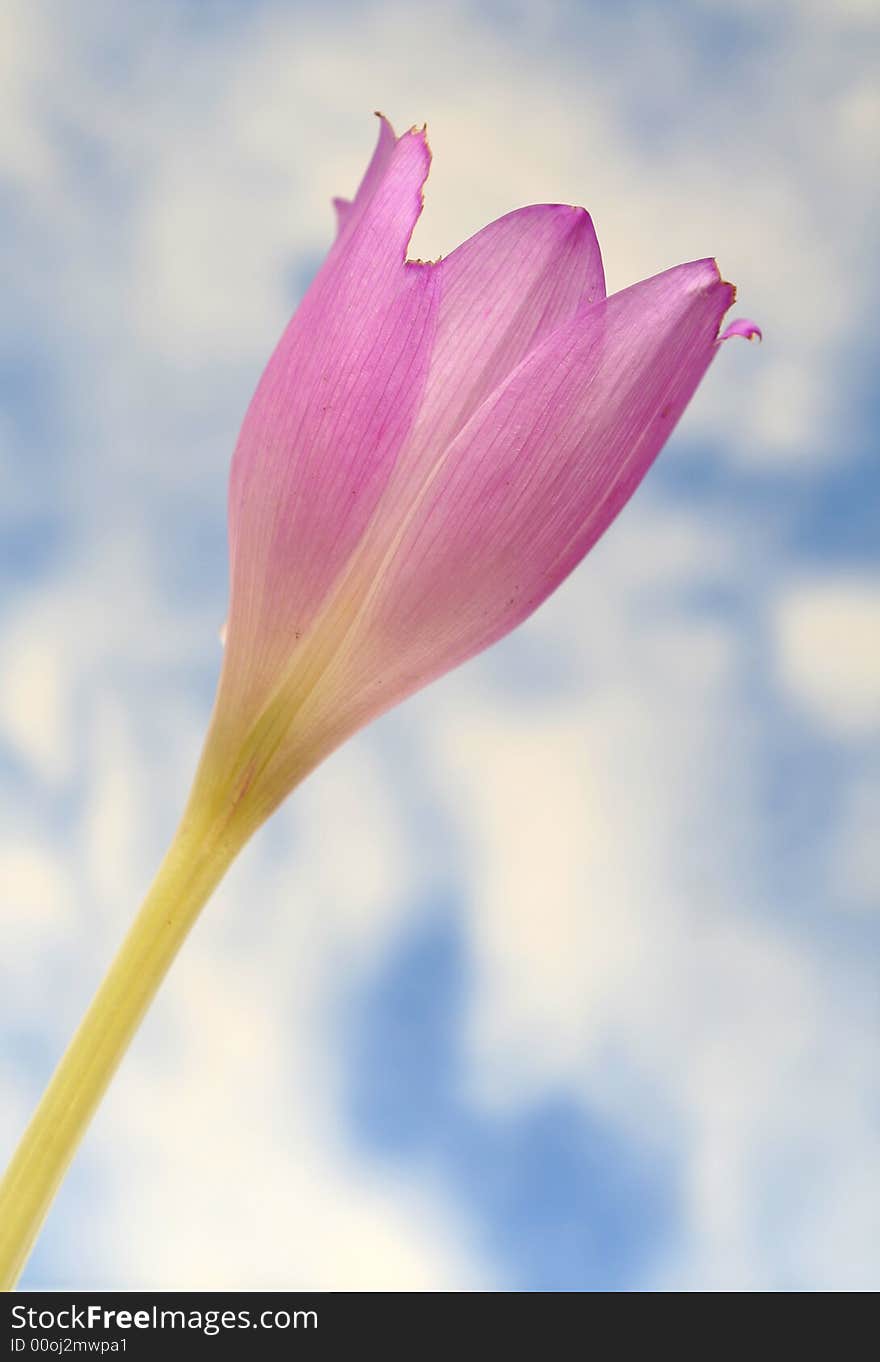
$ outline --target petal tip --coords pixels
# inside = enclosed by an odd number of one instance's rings
[[[718,334],[724,314],[732,307],[736,300],[737,292],[736,286],[723,278],[717,260],[713,257],[709,257],[696,263],[706,270],[706,282],[704,286],[707,295],[714,294],[717,290],[721,291],[717,299],[721,308],[716,325],[716,340],[720,339]]]
[[[399,140],[411,139],[415,142],[419,144],[421,149],[425,156],[427,164],[430,165],[432,154],[427,135],[427,123],[420,125],[412,125],[402,136]]]
[[[711,282],[713,285],[717,284],[728,290],[730,294],[730,304],[732,304],[736,297],[736,286],[723,278],[717,260],[713,256],[704,262],[711,272],[712,277]]]
[[[697,292],[711,294],[719,289],[727,291],[727,300],[724,306],[724,312],[734,303],[736,295],[736,287],[724,279],[720,271],[717,261],[714,257],[706,257],[678,267],[682,271],[687,271],[691,286]]]
[[[573,230],[578,231],[594,231],[595,228],[592,217],[586,208],[579,205],[566,205],[558,206],[565,210],[572,224]]]
[[[389,118],[381,110],[374,110],[374,116],[379,120],[381,125],[380,132],[380,136],[389,134],[395,141],[397,138],[393,126]]]

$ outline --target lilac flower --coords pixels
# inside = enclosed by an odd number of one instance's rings
[[[223,674],[201,777],[239,799],[246,789],[256,817],[263,818],[315,764],[358,727],[516,627],[564,580],[621,510],[662,448],[719,347],[719,326],[736,293],[710,258],[685,264],[607,298],[600,252],[590,216],[582,209],[558,204],[526,207],[497,220],[436,264],[406,260],[407,247],[420,211],[431,157],[423,129],[397,137],[383,118],[376,151],[353,201],[337,200],[338,235],[329,255],[267,366],[245,419],[234,458],[230,491],[231,599]],[[750,322],[734,322],[725,334],[760,334]]]

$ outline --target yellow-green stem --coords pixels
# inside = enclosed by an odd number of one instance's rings
[[[109,1083],[156,992],[201,909],[253,829],[242,820],[193,813],[190,808],[144,902],[67,1051],[62,1058],[0,1184],[0,1290],[12,1291],[77,1147]]]

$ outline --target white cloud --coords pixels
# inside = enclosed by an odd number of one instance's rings
[[[7,738],[22,757],[35,767],[44,780],[61,780],[70,768],[72,721],[69,693],[61,659],[59,640],[46,613],[41,611],[37,627],[15,628],[5,636],[3,644],[3,664],[0,668],[0,721]]]
[[[833,733],[856,738],[880,733],[880,583],[872,579],[844,578],[836,580],[828,577],[812,582],[793,583],[779,595],[774,612],[774,638],[779,681],[793,700],[806,714]]]

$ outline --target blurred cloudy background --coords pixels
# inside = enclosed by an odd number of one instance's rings
[[[880,997],[880,568],[876,434],[878,15],[870,0],[471,3],[161,0],[142,6],[101,0],[7,0],[0,12],[0,565],[3,595],[0,640],[0,1155],[11,1148],[160,860],[183,804],[213,695],[226,593],[225,481],[238,426],[261,368],[332,235],[331,195],[351,193],[374,145],[376,107],[402,128],[427,119],[435,160],[413,254],[443,254],[490,219],[528,201],[572,201],[592,210],[612,290],[684,260],[713,253],[766,333],[763,347],[727,344],[647,484],[580,570],[519,633],[365,731],[316,773],[247,850],[188,943],[78,1157],[21,1285],[571,1290],[839,1290],[880,1286]]]

